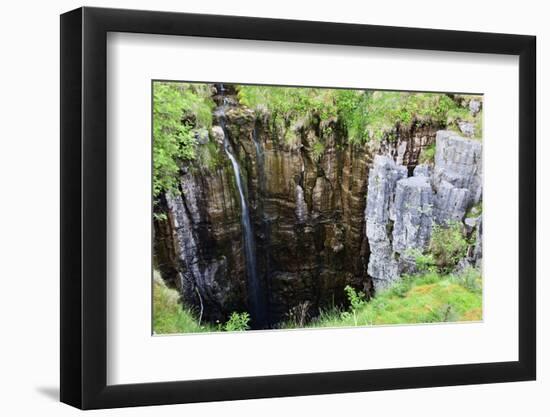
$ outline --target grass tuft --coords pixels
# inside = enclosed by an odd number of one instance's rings
[[[153,334],[193,333],[215,331],[213,326],[206,324],[199,325],[198,321],[192,311],[183,307],[179,301],[179,295],[177,291],[166,286],[159,273],[155,271],[153,283]]]

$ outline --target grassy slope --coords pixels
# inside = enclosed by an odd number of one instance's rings
[[[429,273],[422,276],[410,278],[379,294],[371,301],[350,312],[333,311],[322,314],[319,318],[310,324],[311,327],[334,327],[424,323],[462,321],[478,321],[482,319],[482,296],[479,290],[466,288],[457,278],[450,276],[439,277],[436,273]]]
[[[441,277],[436,273],[428,273],[424,275],[406,278],[389,289],[379,294],[370,301],[364,303],[356,309],[347,311],[337,310],[322,312],[320,316],[305,327],[337,327],[404,324],[468,321],[478,321],[482,319],[481,277],[477,275],[474,282],[465,283],[460,277],[446,276]],[[199,325],[194,314],[180,305],[178,292],[167,287],[156,272],[153,287],[153,314],[154,332],[158,334],[191,333],[220,331],[217,327],[204,323]],[[279,328],[297,328],[290,323],[281,323]]]
[[[214,327],[203,324],[199,326],[198,321],[194,316],[191,311],[183,308],[179,301],[179,295],[177,291],[166,286],[159,274],[155,272],[153,287],[153,325],[154,333],[159,334],[182,333],[191,333],[215,331]]]

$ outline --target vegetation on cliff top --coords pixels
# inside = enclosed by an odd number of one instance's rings
[[[343,89],[237,85],[239,103],[259,112],[269,112],[273,125],[282,127],[286,139],[295,137],[290,132],[292,128],[314,118],[320,121],[339,120],[347,131],[347,140],[351,143],[362,144],[372,140],[394,139],[396,126],[411,126],[415,124],[430,123],[440,127],[455,128],[458,121],[474,122],[477,135],[481,133],[482,115],[473,116],[465,106],[448,94]],[[179,172],[182,163],[201,156],[201,161],[213,168],[219,165],[218,150],[209,143],[209,130],[212,125],[215,104],[212,97],[214,92],[212,84],[155,81],[153,85],[153,194],[155,198],[164,192],[177,192]],[[427,152],[422,157],[427,160],[434,157]],[[198,137],[206,138],[201,142],[204,146],[198,147]]]
[[[212,124],[212,111],[214,106],[209,85],[205,84],[180,83],[174,82],[154,82],[153,92],[153,194],[156,199],[162,192],[172,192],[177,189],[180,166],[182,161],[194,159],[196,154],[196,135],[207,133]]]
[[[275,121],[279,120],[289,126],[296,120],[317,117],[321,120],[332,118],[339,118],[347,130],[348,140],[353,143],[364,143],[371,140],[379,140],[386,137],[391,139],[396,125],[410,126],[414,123],[431,123],[442,127],[451,126],[458,120],[468,121],[472,119],[469,110],[458,103],[447,94],[338,89],[282,87],[242,85],[238,87],[238,96],[241,103],[260,112],[267,110]]]

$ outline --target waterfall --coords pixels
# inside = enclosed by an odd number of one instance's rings
[[[256,264],[256,246],[253,228],[251,223],[248,205],[242,183],[242,178],[239,165],[237,160],[233,153],[229,140],[225,123],[225,108],[227,104],[226,98],[223,97],[224,89],[222,84],[219,90],[223,98],[222,105],[219,110],[219,122],[224,134],[223,142],[224,146],[224,150],[231,162],[234,173],[235,180],[238,190],[241,208],[241,221],[243,232],[244,249],[248,288],[249,308],[254,327],[262,327],[266,325],[265,303],[263,301],[263,296],[260,282],[257,275]]]

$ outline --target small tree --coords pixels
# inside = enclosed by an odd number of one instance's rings
[[[353,288],[351,286],[347,285],[344,289],[346,293],[351,306],[351,314],[353,318],[355,327],[358,325],[357,313],[362,307],[366,305],[367,302],[365,298],[365,295],[362,291],[358,292]]]

